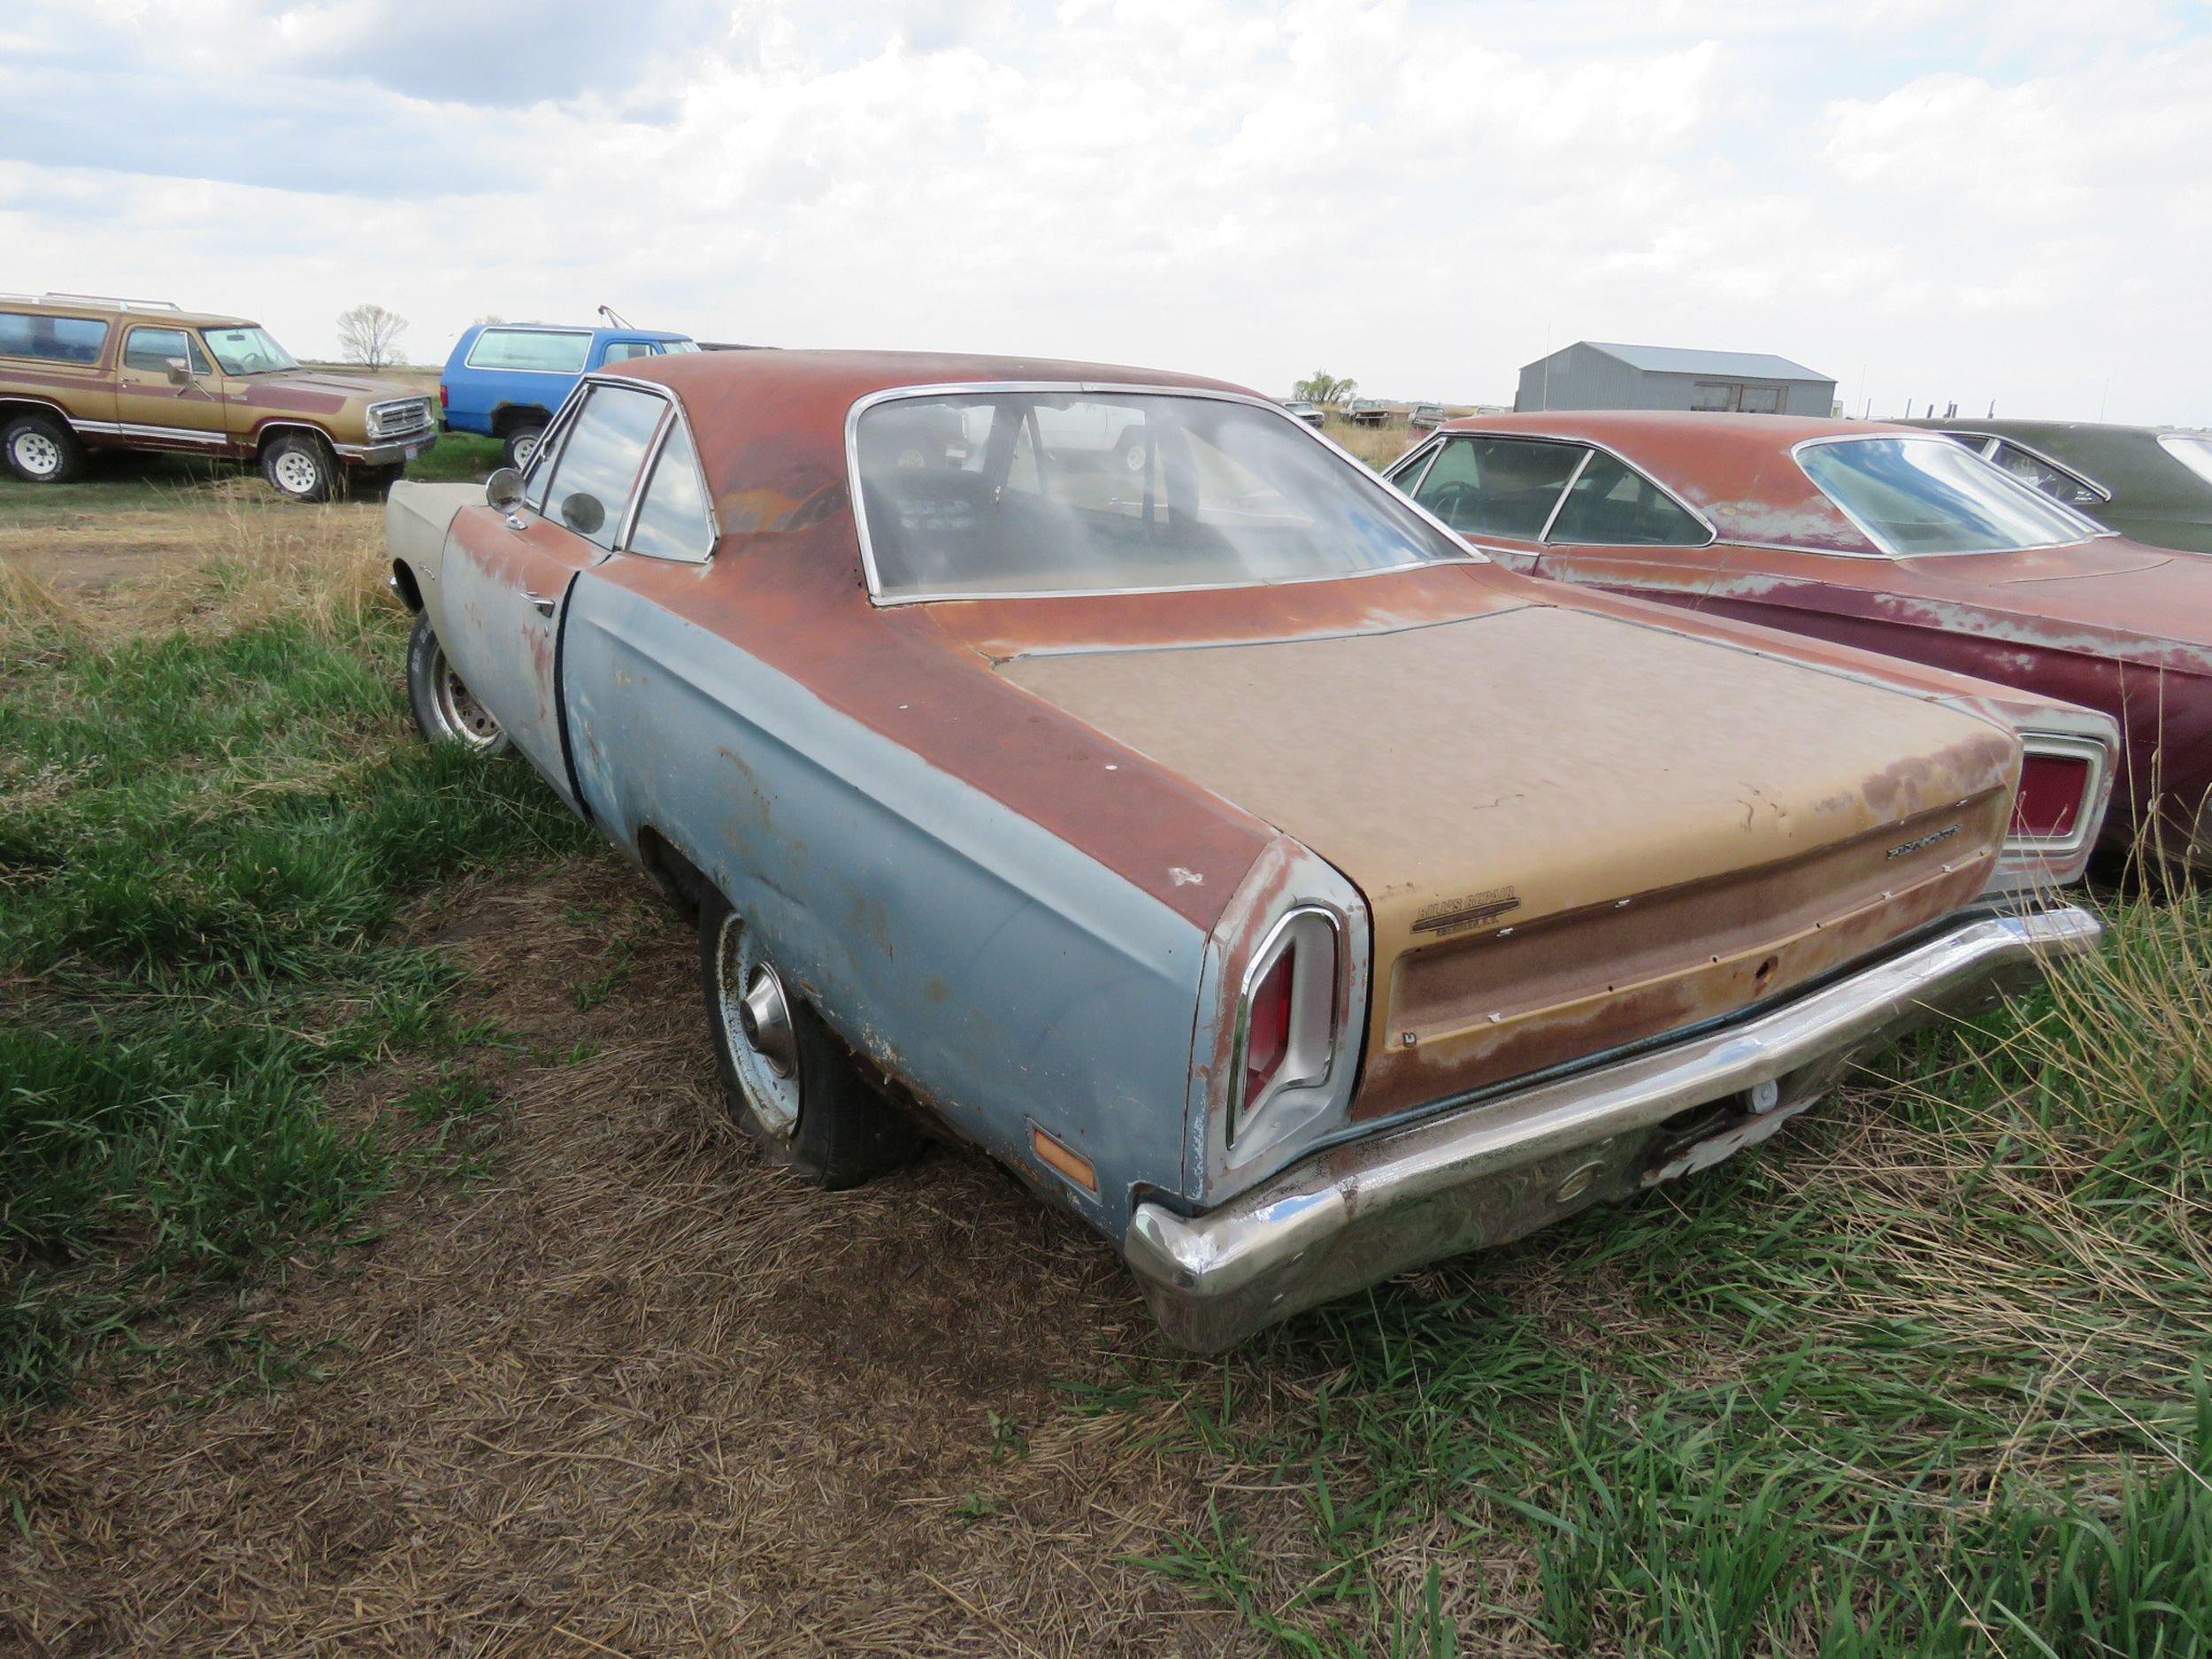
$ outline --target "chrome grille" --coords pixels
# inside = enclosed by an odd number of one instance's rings
[[[429,403],[426,398],[377,404],[371,411],[375,429],[373,435],[380,439],[403,437],[426,430],[433,425]]]

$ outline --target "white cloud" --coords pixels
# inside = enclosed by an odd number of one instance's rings
[[[2003,57],[1986,4],[1910,0],[1786,15],[1733,0],[1453,4],[1436,0],[1063,0],[1048,13],[1000,0],[868,0],[833,13],[777,3],[538,5],[522,52],[500,7],[415,0],[204,0],[184,28],[180,0],[107,0],[85,10],[36,6],[0,30],[0,229],[15,281],[151,291],[257,312],[303,350],[327,349],[339,309],[371,298],[415,319],[408,347],[428,357],[474,315],[584,317],[600,302],[714,339],[1039,351],[1199,369],[1277,389],[1320,362],[1380,392],[1503,399],[1520,363],[1577,336],[1776,350],[1871,384],[1879,411],[1932,395],[2092,414],[2108,389],[2114,415],[2212,420],[2212,344],[2200,319],[2211,57],[2149,0],[2120,0],[2140,39],[2047,17],[2026,42],[2054,62]],[[169,76],[145,42],[184,36],[227,67]]]

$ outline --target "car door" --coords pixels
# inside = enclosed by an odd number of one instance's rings
[[[522,503],[504,515],[488,508],[458,514],[444,561],[446,650],[457,672],[552,786],[572,807],[582,808],[570,765],[559,686],[560,645],[565,603],[580,572],[606,558],[625,532],[647,457],[672,405],[664,391],[641,382],[587,380],[571,398],[531,461]]]
[[[1710,523],[1663,488],[1609,450],[1593,446],[1545,529],[1537,573],[1557,580],[1703,609],[1723,606],[1737,588],[1736,549],[1718,541]]]
[[[191,451],[218,452],[227,445],[227,407],[214,365],[192,331],[174,324],[134,323],[126,328],[118,362],[115,418],[125,437],[136,444]],[[171,364],[185,363],[188,375],[180,385],[171,379]]]

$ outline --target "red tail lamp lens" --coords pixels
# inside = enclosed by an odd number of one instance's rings
[[[447,386],[442,382],[439,388],[439,397],[442,409],[449,407],[449,394]]]
[[[2090,775],[2090,762],[2079,757],[2030,753],[2024,757],[2019,790],[2016,802],[2012,830],[2013,835],[2044,840],[2062,840],[2071,834],[2078,820]]]
[[[1293,995],[1295,949],[1283,950],[1252,993],[1248,1018],[1243,1099],[1248,1106],[1256,1102],[1280,1069],[1287,1051]]]

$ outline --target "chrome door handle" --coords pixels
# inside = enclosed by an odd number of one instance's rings
[[[557,603],[556,597],[541,595],[534,591],[525,590],[524,597],[542,615],[549,618],[555,611]]]

